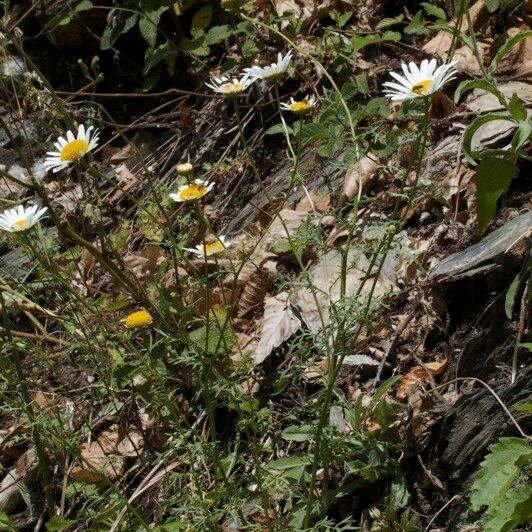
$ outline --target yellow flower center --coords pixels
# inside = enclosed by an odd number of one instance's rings
[[[23,230],[29,227],[28,221],[27,218],[23,218],[16,221],[15,221],[13,225],[19,230]]]
[[[68,144],[63,147],[60,153],[60,157],[62,161],[75,161],[81,158],[88,150],[89,146],[86,141],[81,139],[77,139],[69,142]]]
[[[307,111],[310,107],[309,103],[306,101],[296,101],[291,104],[291,110],[295,113],[301,113]]]
[[[419,82],[412,87],[412,91],[417,94],[420,95],[426,95],[428,92],[432,84],[432,80],[424,80]]]
[[[206,244],[204,246],[204,254],[207,256],[223,251],[225,248],[224,244],[219,240],[212,243]]]
[[[121,320],[127,328],[131,329],[149,325],[153,322],[153,318],[149,312],[145,310],[141,310],[132,313]]]
[[[205,195],[208,191],[208,187],[203,185],[199,185],[194,183],[188,185],[185,189],[181,190],[179,194],[182,200],[191,200],[198,199]]]
[[[226,94],[234,94],[242,92],[244,89],[244,85],[241,83],[234,83],[230,82],[224,84],[220,87],[223,93]]]

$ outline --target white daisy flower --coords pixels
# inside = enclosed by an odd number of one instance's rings
[[[46,211],[47,207],[39,208],[38,204],[27,208],[19,204],[18,206],[3,212],[0,216],[0,229],[9,232],[19,232],[27,230],[36,224]]]
[[[252,82],[247,75],[243,75],[240,79],[236,78],[231,79],[225,76],[211,78],[211,83],[206,83],[206,86],[213,90],[213,91],[226,96],[233,96],[241,94],[247,89]]]
[[[402,101],[426,96],[432,94],[437,91],[447,82],[451,80],[456,76],[455,61],[437,67],[437,63],[436,59],[429,60],[424,59],[419,67],[411,61],[408,65],[402,62],[402,68],[404,77],[394,72],[390,72],[391,76],[396,79],[399,83],[389,82],[384,83],[384,86],[389,87],[383,91],[392,101]]]
[[[181,202],[188,201],[197,200],[201,198],[207,194],[213,187],[214,183],[200,179],[196,179],[193,183],[190,183],[179,187],[177,193],[169,193],[170,198],[177,202]]]
[[[194,248],[184,248],[185,250],[190,252],[198,256],[203,257],[208,257],[222,252],[231,245],[225,236],[221,235],[218,239],[210,243],[199,244]]]
[[[248,76],[253,81],[260,79],[267,82],[275,82],[279,80],[288,69],[292,56],[292,52],[290,51],[283,57],[279,51],[278,55],[277,62],[265,67],[255,66],[244,69],[244,74]]]
[[[178,175],[188,175],[194,172],[194,166],[189,162],[185,163],[180,163],[176,165],[175,170]]]
[[[55,173],[65,168],[72,163],[77,161],[87,153],[95,148],[98,144],[99,135],[98,130],[91,126],[87,128],[82,124],[78,127],[77,139],[69,129],[66,134],[66,139],[60,136],[54,145],[57,150],[56,152],[48,152],[43,165],[49,170],[50,168]]]
[[[293,96],[290,99],[290,103],[281,103],[281,107],[283,110],[290,111],[296,114],[303,114],[307,112],[316,105],[317,101],[316,97],[313,95],[307,96],[302,100],[294,100]]]

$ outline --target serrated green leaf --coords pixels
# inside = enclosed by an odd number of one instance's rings
[[[481,161],[478,166],[475,176],[476,192],[477,200],[476,204],[478,227],[479,234],[483,234],[496,212],[497,208],[497,202],[501,195],[508,191],[511,181],[518,174],[518,167],[512,162],[504,159],[494,158],[488,158]]]
[[[504,497],[491,514],[491,515],[484,523],[483,532],[507,532],[528,521],[532,516],[532,487],[528,486],[519,486],[509,490]]]
[[[479,78],[477,79],[467,80],[459,84],[455,92],[454,99],[455,103],[458,103],[462,95],[466,92],[473,89],[478,88],[489,92],[495,95],[503,107],[507,108],[507,102],[505,97],[498,89],[495,85],[488,81],[484,79]]]
[[[516,293],[520,285],[521,277],[519,273],[514,279],[511,284],[506,294],[505,299],[505,312],[508,319],[512,319],[514,305],[515,303],[515,299]]]
[[[445,11],[441,8],[427,2],[422,2],[421,4],[427,14],[435,17],[441,20],[445,21],[446,19],[446,15]]]
[[[157,40],[158,24],[163,13],[169,9],[169,6],[163,5],[143,13],[138,23],[140,32],[146,41],[150,46],[154,46]]]
[[[314,431],[313,426],[306,424],[304,425],[296,425],[288,427],[282,431],[281,436],[284,439],[288,441],[296,441],[300,442],[307,441],[312,438]]]
[[[486,5],[489,12],[492,13],[499,7],[500,1],[501,0],[484,0],[485,5]]]
[[[385,18],[381,19],[376,25],[374,29],[379,30],[399,24],[401,24],[404,19],[404,14],[401,14],[396,17],[392,18]]]
[[[227,39],[234,33],[229,25],[222,25],[220,26],[215,26],[210,29],[207,33],[205,39],[205,43],[208,45],[213,45]]]
[[[411,35],[425,35],[429,33],[429,31],[426,26],[426,22],[421,12],[417,12],[415,16],[413,17],[411,21],[404,29],[404,33]]]
[[[352,53],[356,53],[361,49],[366,46],[382,42],[386,42],[390,41],[393,42],[401,40],[401,33],[392,31],[387,31],[383,34],[376,33],[363,36],[357,36],[352,39],[351,43],[352,49]]]
[[[64,530],[74,524],[74,521],[64,518],[60,516],[55,516],[46,523],[46,530],[50,532],[59,532]]]
[[[471,503],[473,511],[477,511],[487,505],[489,514],[494,510],[518,476],[526,460],[532,457],[532,447],[523,439],[512,437],[502,438],[495,444],[490,447],[490,451],[481,464],[472,488]]]
[[[501,46],[496,54],[493,59],[489,67],[489,71],[493,73],[496,69],[500,60],[516,45],[523,40],[527,38],[532,37],[532,30],[528,30],[517,34],[510,38]]]
[[[469,163],[473,166],[477,164],[476,159],[479,159],[479,152],[472,150],[471,145],[473,137],[477,130],[483,125],[491,121],[498,120],[504,120],[514,122],[513,118],[508,115],[491,113],[475,118],[468,127],[464,136],[463,145],[464,156]]]

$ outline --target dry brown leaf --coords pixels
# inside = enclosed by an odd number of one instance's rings
[[[330,194],[317,195],[313,192],[309,192],[309,197],[305,195],[297,204],[295,208],[296,211],[307,212],[315,211],[322,212],[327,212],[330,208]]]
[[[440,30],[436,35],[423,46],[423,51],[429,55],[434,56],[444,56],[449,51],[453,38],[453,34],[448,31]],[[476,30],[482,25],[489,15],[484,0],[478,0],[469,10],[470,15],[473,27]],[[452,27],[456,27],[456,19],[453,19],[448,26]],[[462,30],[465,31],[466,21],[462,26]],[[463,17],[464,22],[466,17]]]
[[[532,74],[532,37],[528,37],[516,45],[500,62],[496,71],[497,75],[513,76],[521,78],[529,78]],[[521,32],[530,29],[527,27],[516,27],[508,30],[506,38],[511,38]]]
[[[128,254],[124,259],[125,265],[134,273],[137,278],[142,280],[151,278],[157,271],[159,267],[166,259],[163,249],[160,246],[152,244],[147,244],[139,254]]]
[[[369,153],[347,170],[344,179],[341,200],[348,201],[352,199],[360,193],[361,195],[375,176],[380,163],[379,158],[373,154]]]
[[[135,430],[131,430],[122,438],[117,431],[105,431],[101,433],[97,440],[83,444],[80,450],[82,461],[81,465],[72,469],[72,477],[77,481],[93,483],[97,483],[102,480],[102,476],[110,480],[116,480],[121,476],[124,470],[125,457],[139,457],[144,445],[144,441],[142,435]]]
[[[323,327],[327,327],[330,322],[330,308],[341,300],[342,253],[336,249],[332,249],[320,258],[309,270],[310,281],[313,285],[313,290],[309,287],[300,288],[291,299],[301,313],[301,317],[312,333],[317,334]],[[362,251],[354,247],[348,251],[346,285],[344,299],[355,296],[369,267],[369,261]],[[380,275],[376,282],[375,289],[372,296],[376,298],[383,295],[393,287],[393,283],[388,279]],[[370,279],[364,285],[359,296],[359,302],[365,301],[371,290],[374,281]]]
[[[264,318],[262,329],[261,336],[253,357],[256,364],[263,362],[271,353],[274,349],[278,347],[300,328],[301,322],[292,309],[289,302],[289,297],[287,292],[283,292],[275,296],[271,297],[265,299]]]
[[[282,209],[274,219],[264,234],[258,246],[259,249],[267,249],[270,245],[288,238],[294,236],[299,228],[307,218],[308,213],[289,209]]]
[[[441,361],[430,362],[424,365],[424,367],[418,366],[412,368],[399,382],[396,392],[396,397],[399,399],[403,399],[407,398],[410,392],[417,382],[424,382],[428,380],[427,370],[434,376],[444,371],[447,366],[448,360],[445,359]]]

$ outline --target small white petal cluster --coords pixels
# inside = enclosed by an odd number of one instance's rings
[[[214,186],[215,183],[200,179],[195,179],[194,182],[178,187],[178,191],[175,193],[170,193],[168,197],[177,202],[191,201],[199,199],[206,195]]]
[[[188,251],[200,257],[208,257],[222,252],[231,245],[226,236],[222,235],[217,240],[211,243],[201,244],[198,245],[194,248],[184,248],[184,250]]]
[[[35,225],[44,214],[48,208],[40,208],[36,205],[27,208],[19,204],[18,206],[7,210],[0,214],[0,229],[9,232],[20,232],[29,229]]]
[[[244,69],[244,74],[249,77],[252,81],[261,80],[268,82],[274,82],[279,80],[287,70],[290,64],[292,57],[292,53],[290,50],[284,57],[279,51],[277,61],[268,66],[262,67],[258,66],[254,66]]]
[[[205,85],[215,92],[227,96],[233,96],[241,94],[248,88],[251,83],[251,81],[248,76],[242,75],[240,79],[236,78],[231,79],[225,76],[211,78],[211,82]]]
[[[24,62],[20,57],[14,56],[8,56],[0,65],[0,77],[19,77],[23,75],[26,70]]]
[[[428,96],[439,90],[444,84],[453,79],[456,75],[456,60],[438,67],[436,59],[428,60],[424,59],[418,67],[415,63],[411,62],[407,65],[402,63],[403,76],[395,72],[390,72],[390,75],[399,83],[391,82],[387,82],[383,85],[387,87],[384,91],[385,95],[393,101],[401,101]]]
[[[281,103],[281,107],[283,110],[290,111],[297,114],[302,114],[308,111],[312,108],[317,104],[317,98],[313,95],[309,95],[311,96],[307,96],[302,100],[296,100],[292,97],[290,98],[290,102]]]
[[[92,150],[98,145],[99,135],[98,130],[91,126],[87,128],[82,124],[78,127],[77,137],[69,130],[66,134],[66,139],[60,136],[54,145],[57,151],[47,152],[47,156],[43,163],[47,170],[52,169],[54,173],[59,171],[65,168],[82,157],[88,152]]]

